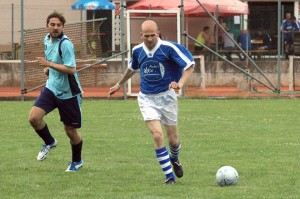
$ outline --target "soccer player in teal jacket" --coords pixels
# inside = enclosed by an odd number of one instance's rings
[[[46,123],[43,119],[45,115],[58,108],[61,122],[63,122],[65,131],[70,140],[72,152],[72,159],[66,171],[69,172],[74,172],[80,169],[84,163],[81,158],[82,144],[82,139],[78,130],[81,126],[82,115],[81,113],[82,89],[80,85],[76,70],[76,63],[73,43],[63,33],[64,25],[66,21],[63,15],[54,11],[47,17],[47,26],[49,33],[44,37],[45,53],[45,57],[37,57],[37,61],[39,65],[45,67],[44,72],[48,75],[48,79],[44,88],[31,109],[29,116],[29,122],[36,132],[42,139],[44,143],[37,157],[37,160],[43,160],[47,158],[51,150],[57,145],[57,141],[51,134]]]

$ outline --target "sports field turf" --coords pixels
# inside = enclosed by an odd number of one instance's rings
[[[56,110],[45,117],[51,132],[58,141],[58,147],[53,150],[45,161],[37,161],[36,157],[42,145],[41,139],[37,136],[28,123],[28,113],[33,102],[0,102],[0,148],[0,199],[37,198],[142,198],[167,198],[171,199],[190,198],[218,199],[223,198],[233,199],[246,198],[256,199],[289,198],[299,198],[300,194],[300,121],[300,100],[293,99],[201,100],[187,99],[179,99],[179,125],[181,136],[182,150],[180,156],[184,169],[184,178],[178,179],[175,186],[163,186],[164,176],[155,157],[152,139],[141,117],[136,100],[127,100],[95,101],[83,100],[83,126],[80,132],[84,138],[83,153],[84,166],[78,173],[65,173],[71,154],[69,141],[64,132]],[[215,181],[215,173],[222,165],[230,165],[236,168],[239,173],[240,178],[236,186],[228,187],[219,187]]]

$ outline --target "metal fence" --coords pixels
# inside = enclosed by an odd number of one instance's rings
[[[282,35],[279,29],[285,17],[286,13],[290,13],[298,18],[299,14],[295,8],[299,4],[295,2],[282,2],[278,10],[278,2],[255,2],[248,1],[249,15],[230,16],[224,15],[221,22],[218,13],[211,13],[215,19],[208,15],[196,16],[186,16],[184,23],[185,36],[182,41],[195,57],[195,71],[185,88],[179,94],[191,97],[246,97],[297,96],[300,89],[300,82],[298,78],[300,74],[300,62],[295,51],[290,51],[288,57],[286,57]],[[61,2],[61,5],[50,6],[46,9],[49,13],[39,10],[46,5],[35,2],[34,6],[24,4],[25,13],[24,22],[24,79],[21,78],[20,61],[20,44],[21,6],[12,4],[1,5],[0,12],[0,20],[10,24],[12,28],[0,28],[0,97],[20,97],[22,80],[28,93],[23,96],[28,97],[36,97],[46,80],[42,70],[36,63],[35,57],[43,55],[43,39],[47,32],[45,25],[47,15],[55,9],[66,15],[67,22],[65,26],[64,31],[74,44],[80,80],[85,92],[84,97],[106,97],[109,87],[115,84],[122,73],[122,61],[119,55],[110,59],[106,59],[120,52],[120,37],[122,36],[121,23],[125,26],[124,37],[130,37],[130,45],[125,38],[124,44],[128,50],[133,46],[140,42],[139,30],[141,22],[147,19],[153,19],[158,23],[162,39],[176,41],[177,25],[176,17],[150,14],[139,16],[130,16],[131,26],[126,28],[126,21],[121,21],[119,9],[123,7],[117,6],[117,11],[73,11],[70,7],[73,2]],[[201,51],[196,51],[194,46],[197,37],[206,25],[210,28],[208,45]],[[139,77],[137,73],[126,88],[133,97],[139,90]],[[235,49],[227,50],[224,38],[227,34],[223,30],[231,31]],[[251,47],[240,50],[241,42],[238,38],[242,34],[250,35],[248,41]],[[101,60],[105,61],[88,68],[90,64],[97,63]],[[217,40],[216,34],[221,35],[223,39]],[[123,92],[119,92],[116,96],[123,97]],[[127,7],[135,2],[127,1]],[[225,28],[215,28],[222,24]],[[215,34],[216,30],[221,31]]]

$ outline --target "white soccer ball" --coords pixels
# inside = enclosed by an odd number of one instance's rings
[[[237,182],[239,178],[239,176],[237,170],[231,166],[223,166],[217,171],[216,176],[216,180],[219,186],[228,186],[235,185]]]

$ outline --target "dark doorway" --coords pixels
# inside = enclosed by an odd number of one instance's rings
[[[250,14],[248,18],[249,22],[249,30],[252,31],[256,31],[261,30],[269,32],[271,34],[277,34],[277,15],[278,17],[277,10],[277,2],[248,2],[249,6]],[[282,5],[284,9],[283,14],[284,17],[285,13],[290,12],[293,16],[294,6],[294,2],[283,2]],[[283,20],[282,18],[281,21]]]
[[[276,2],[248,2],[250,13],[248,17],[248,28],[253,36],[255,37],[255,34],[259,31],[265,32],[269,34],[273,39],[273,48],[277,47],[277,32],[278,12],[277,14],[278,7],[278,3]],[[293,16],[294,12],[294,2],[282,2],[282,18],[281,20],[280,18],[281,24],[284,19],[285,13],[290,12]]]

